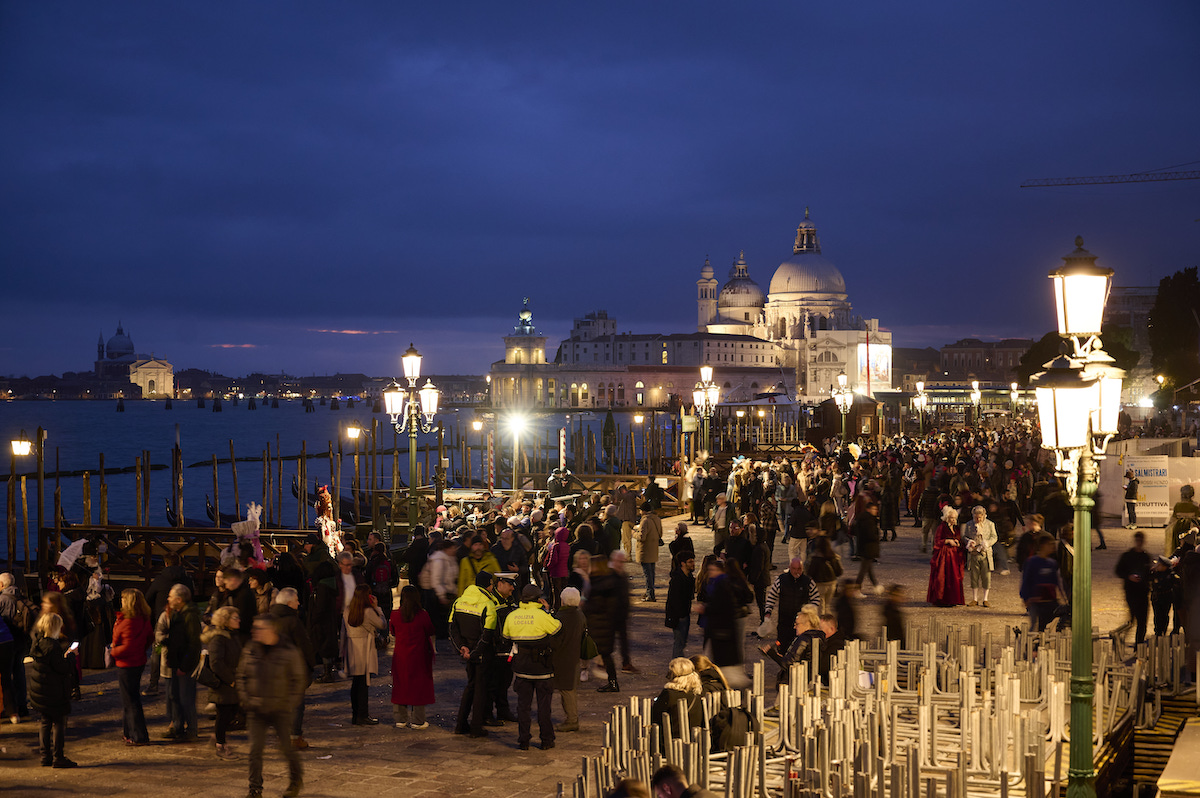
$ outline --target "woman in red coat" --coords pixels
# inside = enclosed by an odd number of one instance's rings
[[[391,696],[395,726],[399,728],[425,729],[429,725],[425,718],[426,706],[435,703],[433,678],[434,630],[430,616],[421,606],[421,591],[409,584],[401,590],[399,608],[391,614],[390,629],[395,639],[392,668],[393,691]]]
[[[948,505],[943,509],[942,520],[935,533],[931,569],[927,594],[927,603],[944,607],[958,606],[964,604],[963,580],[963,568],[964,558],[962,544],[957,525],[958,513],[954,507]]]
[[[122,592],[121,600],[122,610],[116,617],[111,645],[111,655],[118,670],[118,684],[123,707],[123,736],[127,745],[149,745],[149,737],[140,696],[140,680],[147,661],[147,652],[153,637],[153,625],[150,619],[150,607],[140,590],[130,588]]]

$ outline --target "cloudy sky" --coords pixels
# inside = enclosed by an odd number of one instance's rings
[[[1124,285],[1144,285],[1200,261],[1200,181],[1020,190],[1027,178],[1140,172],[1200,161],[1200,6],[1193,2],[823,3],[793,2],[237,3],[168,4],[10,3],[0,4],[0,326],[0,374],[33,375],[91,368],[96,339],[122,322],[140,351],[165,356],[179,368],[391,375],[410,340],[427,356],[428,373],[480,373],[496,358],[525,295],[552,347],[576,316],[601,307],[634,332],[687,332],[695,328],[695,280],[707,254],[721,276],[743,248],[753,277],[765,288],[776,265],[790,254],[796,225],[810,206],[827,256],[843,270],[856,313],[879,318],[898,346],[941,345],[962,337],[1041,336],[1053,323],[1047,274],[1079,234]]]

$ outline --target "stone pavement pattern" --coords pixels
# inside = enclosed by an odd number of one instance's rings
[[[381,674],[370,688],[370,711],[382,721],[376,728],[350,725],[349,681],[313,685],[307,696],[306,738],[313,747],[301,753],[305,768],[305,796],[404,796],[408,798],[458,798],[475,795],[545,798],[555,795],[558,783],[573,781],[584,758],[600,751],[603,727],[614,704],[635,696],[655,696],[662,687],[672,639],[662,620],[669,558],[665,545],[657,567],[659,603],[639,603],[642,587],[640,569],[634,564],[631,633],[634,662],[643,672],[620,675],[621,694],[596,694],[597,680],[580,684],[580,733],[559,734],[554,750],[516,751],[516,725],[509,722],[481,741],[451,734],[465,674],[442,641],[434,668],[438,702],[429,711],[430,728],[419,732],[390,725],[390,657],[381,657]],[[84,701],[75,703],[68,724],[66,752],[81,766],[73,770],[42,769],[37,762],[37,723],[0,724],[0,794],[13,798],[51,794],[77,796],[238,796],[247,793],[246,732],[231,732],[229,739],[237,758],[226,762],[216,758],[206,740],[213,723],[201,713],[201,743],[171,744],[161,739],[165,728],[165,698],[147,699],[146,712],[153,745],[131,749],[121,742],[121,713],[114,672],[88,671],[84,679]],[[1017,593],[1019,574],[994,575],[990,608],[933,608],[924,604],[929,558],[919,552],[920,531],[904,518],[899,541],[884,544],[877,572],[882,580],[907,585],[910,598],[908,622],[921,623],[930,615],[980,624],[997,633],[1020,622],[1023,612]],[[1106,528],[1109,549],[1093,553],[1093,623],[1105,631],[1119,626],[1127,617],[1119,582],[1112,575],[1117,558],[1130,545],[1131,531]],[[279,795],[286,786],[286,770],[269,737],[264,766],[267,795]],[[868,591],[860,609],[860,630],[879,621],[880,600]],[[698,553],[711,550],[711,533],[693,526],[692,534]],[[701,652],[699,631],[694,621],[688,655]],[[786,568],[786,547],[777,541],[774,563]],[[1151,553],[1158,555],[1161,535],[1150,529]],[[748,641],[747,664],[763,658]],[[669,538],[678,519],[666,519],[663,533]],[[563,718],[557,696],[553,702],[556,722]],[[857,563],[846,562],[847,576],[857,572]]]

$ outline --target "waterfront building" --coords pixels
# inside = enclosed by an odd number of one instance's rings
[[[776,391],[788,380],[781,368],[779,348],[771,342],[747,335],[702,332],[678,334],[647,334],[617,333],[617,321],[601,309],[574,320],[570,335],[561,342],[552,361],[546,358],[547,336],[537,333],[527,299],[512,334],[504,336],[505,356],[490,367],[490,399],[494,407],[596,408],[662,408],[689,402],[702,365],[713,365],[725,399],[749,400],[756,394]]]
[[[816,400],[827,398],[840,373],[846,373],[849,386],[856,392],[869,395],[892,388],[891,333],[880,328],[878,319],[866,319],[853,313],[842,271],[823,255],[815,223],[806,208],[805,217],[798,226],[792,254],[776,267],[766,292],[752,279],[743,252],[732,265],[726,283],[719,288],[711,263],[706,259],[697,284],[698,327],[701,332],[743,336],[761,341],[773,348],[786,377],[787,389],[800,397]]]
[[[97,357],[94,363],[94,375],[98,385],[95,393],[98,399],[128,395],[132,397],[153,398],[173,397],[174,393],[173,366],[167,361],[150,354],[138,354],[131,338],[119,323],[115,334],[106,343],[101,332],[97,345]],[[137,386],[137,391],[132,390],[130,386]]]
[[[966,338],[944,347],[940,350],[942,375],[951,380],[971,380],[1006,382],[1016,380],[1016,369],[1024,355],[1034,343],[1031,339],[1005,339],[998,341],[985,341],[975,338]]]

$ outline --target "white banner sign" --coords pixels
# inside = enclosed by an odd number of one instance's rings
[[[1139,481],[1137,504],[1137,511],[1139,522],[1143,517],[1152,518],[1165,518],[1170,516],[1173,505],[1170,499],[1168,457],[1164,455],[1128,455],[1121,458],[1123,468],[1132,470]]]

